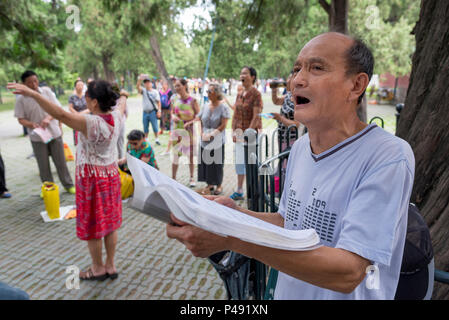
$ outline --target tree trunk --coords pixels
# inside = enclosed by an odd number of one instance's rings
[[[329,31],[339,32],[346,34],[348,33],[347,19],[348,15],[348,0],[331,0],[331,5],[325,0],[319,0],[319,3],[328,14],[329,27]]]
[[[92,71],[92,75],[95,80],[98,80],[99,78],[98,69],[97,71],[97,67],[95,64]]]
[[[109,55],[105,53],[102,54],[102,60],[104,73],[105,79],[110,82],[116,81],[115,80],[115,76],[114,72],[110,69],[110,65],[112,57]]]
[[[170,88],[171,88],[172,92],[174,92],[174,86],[171,81],[167,72],[163,58],[161,53],[160,48],[157,37],[153,34],[152,34],[149,39],[150,43],[150,51],[160,75],[160,77],[168,82]]]
[[[404,108],[401,115],[397,131],[397,135],[409,142],[415,154],[415,181],[411,201],[416,203],[430,228],[435,257],[436,268],[449,272],[449,133],[447,127],[449,120],[449,91],[447,87],[449,80],[449,23],[449,1],[431,0],[422,0],[420,16],[413,32],[416,39],[416,50],[413,57],[411,77]],[[435,283],[433,298],[438,299],[449,299],[449,285]]]

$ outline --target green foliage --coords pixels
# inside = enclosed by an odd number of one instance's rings
[[[388,72],[396,76],[401,76],[410,73],[411,69],[411,57],[415,48],[415,41],[414,37],[411,33],[419,15],[419,5],[418,1],[412,0],[396,0],[388,2],[375,0],[350,1],[351,6],[349,12],[348,22],[350,34],[354,35],[364,40],[370,47],[375,58],[375,73],[381,74]]]
[[[160,77],[150,51],[149,36],[157,37],[168,74],[184,77],[203,77],[214,24],[216,29],[208,78],[238,78],[242,66],[249,65],[255,67],[260,78],[282,77],[286,78],[301,48],[313,37],[328,30],[328,15],[317,1],[297,0],[199,0],[74,0],[70,1],[58,0],[47,1],[37,0],[2,0],[0,4],[0,85],[18,78],[25,69],[32,68],[50,85],[58,85],[71,88],[76,77],[125,77],[134,85],[139,72]],[[375,73],[390,72],[397,76],[409,73],[415,42],[411,32],[418,18],[420,7],[418,0],[349,0],[348,24],[350,33],[364,39],[372,49],[376,60]],[[213,25],[201,18],[197,18],[195,30],[184,30],[175,22],[182,10],[196,4],[208,5]],[[82,29],[78,32],[68,29],[65,22],[69,14],[64,11],[70,3],[79,6]]]

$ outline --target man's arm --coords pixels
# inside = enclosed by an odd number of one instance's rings
[[[227,250],[231,250],[256,259],[280,271],[317,286],[345,293],[352,292],[360,283],[364,279],[366,268],[370,265],[369,261],[353,253],[343,249],[323,247],[307,251],[292,251],[276,249],[258,245],[231,237],[222,237],[187,224],[177,219],[172,214],[172,218],[178,226],[167,225],[167,236],[181,241],[197,257],[207,257],[216,252]],[[229,198],[214,196],[204,196],[210,200],[214,200],[219,203],[265,221],[281,227],[284,227],[284,220],[280,213],[274,213],[256,212],[236,206],[235,202]]]
[[[207,257],[217,252],[225,250],[231,250],[253,258],[291,276],[316,286],[344,293],[350,293],[362,282],[366,274],[366,268],[370,265],[369,261],[351,252],[341,249],[323,246],[316,249],[305,251],[293,251],[277,249],[258,245],[241,240],[237,238],[220,236],[187,224],[177,219],[172,215],[172,219],[177,226],[167,224],[167,237],[180,240],[195,257]],[[269,215],[276,215],[271,213]]]
[[[136,86],[137,88],[138,93],[141,94],[142,94],[141,81],[142,81],[141,76],[139,76],[137,82]]]
[[[34,99],[40,106],[40,107],[52,117],[62,122],[72,128],[83,133],[85,135],[87,134],[87,130],[86,119],[84,115],[76,114],[68,112],[64,110],[58,105],[52,101],[48,99],[38,92],[31,89],[24,85],[15,83],[9,83],[7,86],[8,89],[14,89],[14,94],[19,94],[28,96]]]
[[[24,118],[18,118],[18,120],[19,124],[20,124],[28,128],[34,129],[39,127],[39,124],[32,122]]]
[[[362,257],[349,251],[342,249],[323,246],[314,250],[304,251],[289,251],[265,247],[246,242],[236,238],[229,238],[229,249],[254,258],[272,267],[293,277],[317,286],[331,290],[344,293],[350,293],[364,280],[366,273],[366,269],[371,263]]]

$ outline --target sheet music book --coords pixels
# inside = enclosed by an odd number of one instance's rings
[[[49,130],[47,128],[43,128],[39,127],[34,129],[33,129],[32,133],[37,135],[41,138],[43,142],[47,144],[48,143],[53,139],[53,137]]]
[[[249,242],[264,246],[287,250],[294,250],[298,251],[315,249],[320,246],[320,238],[314,229],[298,230],[285,229],[215,202],[207,199],[189,188],[172,179],[145,163],[127,153],[127,162],[134,180],[134,193],[131,205],[134,209],[166,223],[170,223],[170,213],[173,213],[176,218],[187,223],[222,236],[231,236]]]

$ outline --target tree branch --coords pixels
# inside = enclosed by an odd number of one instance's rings
[[[329,16],[330,14],[331,6],[329,4],[326,0],[319,0],[319,3],[322,7],[327,13]]]

